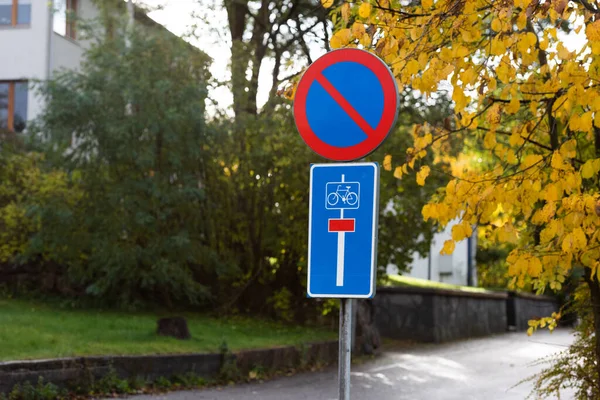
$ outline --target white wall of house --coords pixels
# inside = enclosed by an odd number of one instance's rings
[[[410,267],[410,271],[403,273],[403,275],[423,279],[460,285],[468,285],[469,238],[455,244],[455,249],[452,255],[440,255],[442,249],[445,241],[451,239],[451,230],[454,223],[450,223],[443,231],[435,234],[431,244],[429,255],[425,257],[421,257],[416,251],[413,255],[413,261]],[[471,238],[470,255],[472,264],[472,282],[474,286],[477,284],[477,279],[475,259],[476,251],[476,232],[474,232]],[[397,275],[398,271],[395,265],[389,265],[386,272]]]
[[[80,65],[86,43],[61,36],[53,31],[53,1],[39,0],[32,0],[31,5],[31,17],[30,24],[19,26],[0,26],[0,54],[6,55],[0,63],[0,81],[26,80],[31,81],[48,79],[55,70],[62,68],[77,69]],[[37,96],[35,90],[30,86],[28,97],[27,116],[29,120],[34,119],[42,110],[44,106],[42,99]],[[78,17],[87,20],[96,18],[99,13],[91,0],[78,0]]]
[[[4,54],[0,67],[0,80],[21,80],[46,79],[48,75],[49,42],[48,38],[51,28],[50,9],[47,1],[36,0],[31,2],[31,24],[16,27],[4,26],[0,27],[0,54]],[[38,114],[43,106],[42,102],[35,94],[33,90],[29,90],[27,113],[28,119]]]
[[[54,71],[65,68],[68,69],[79,69],[83,55],[84,50],[81,44],[73,39],[67,38],[53,32],[52,35],[52,40],[51,47],[52,45],[51,70]]]
[[[53,31],[52,33],[51,52],[51,71],[55,71],[62,68],[73,69],[79,70],[85,49],[89,44],[88,42],[79,38],[75,40],[61,35]],[[90,0],[79,0],[77,14],[80,19],[90,21],[96,19],[99,15],[99,11]]]

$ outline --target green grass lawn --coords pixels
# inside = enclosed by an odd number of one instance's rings
[[[90,355],[110,355],[200,352],[218,352],[221,345],[225,340],[230,350],[293,345],[337,338],[336,333],[328,330],[285,325],[267,321],[244,318],[217,319],[196,314],[183,314],[187,319],[192,338],[182,341],[171,338],[156,336],[155,331],[157,318],[164,315],[145,313],[136,313],[90,310],[71,310],[47,305],[37,302],[8,299],[0,299],[0,360],[38,359]]]
[[[451,284],[433,281],[405,276],[389,274],[388,279],[387,286],[394,286],[417,287],[427,288],[448,289],[465,291],[483,293],[488,291],[484,288],[476,287],[471,287]]]

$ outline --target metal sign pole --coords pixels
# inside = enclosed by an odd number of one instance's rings
[[[339,339],[339,361],[338,366],[339,388],[339,400],[350,400],[350,382],[351,360],[352,324],[352,311],[353,299],[342,298],[340,301]]]
[[[351,351],[353,335],[353,299],[372,298],[375,294],[377,259],[377,232],[379,208],[379,164],[372,162],[357,162],[348,164],[312,164],[310,168],[307,295],[314,298],[340,298],[339,347],[339,400],[350,400],[350,385]],[[300,136],[313,151],[323,157],[340,162],[347,162],[361,159],[375,150],[393,129],[398,116],[400,101],[398,85],[392,72],[383,60],[365,50],[345,48],[329,52],[314,62],[303,74],[296,88],[293,110],[294,119]],[[334,66],[338,79],[331,81],[324,78]],[[351,66],[357,63],[363,66],[360,73]]]

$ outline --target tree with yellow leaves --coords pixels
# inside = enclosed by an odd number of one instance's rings
[[[513,286],[521,287],[529,283],[540,292],[547,288],[558,290],[574,269],[581,269],[590,294],[594,322],[596,367],[594,380],[600,388],[600,287],[597,274],[600,260],[600,4],[586,0],[499,0],[365,0],[352,3],[335,4],[327,0],[336,29],[331,41],[332,47],[361,47],[375,52],[389,65],[401,87],[410,87],[426,98],[446,89],[454,103],[454,115],[443,126],[419,125],[413,130],[414,144],[403,158],[394,157],[396,175],[401,176],[415,169],[417,182],[423,184],[429,174],[438,171],[451,175],[451,181],[422,210],[424,218],[436,220],[443,225],[457,219],[459,223],[452,228],[452,240],[446,242],[443,251],[451,254],[455,243],[470,235],[474,225],[481,227],[491,239],[516,245],[507,259]],[[435,165],[425,165],[425,158],[430,152],[436,160],[451,161],[452,168],[442,171]],[[459,156],[451,156],[448,145],[457,140],[465,145]],[[473,156],[483,147],[487,157]]]

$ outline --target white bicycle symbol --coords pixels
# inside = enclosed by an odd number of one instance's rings
[[[342,185],[338,185],[336,191],[329,194],[327,198],[327,202],[330,206],[334,206],[341,200],[343,204],[348,204],[346,205],[352,206],[356,204],[358,200],[358,194],[350,191],[351,186],[345,186],[345,188],[342,188]]]

